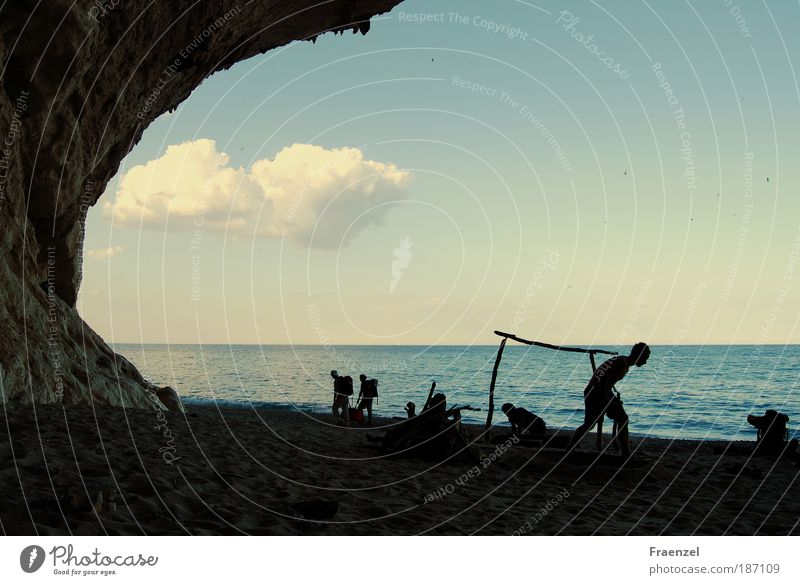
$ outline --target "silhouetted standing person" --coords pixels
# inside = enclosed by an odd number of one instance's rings
[[[631,366],[640,367],[646,363],[650,355],[650,350],[647,344],[640,342],[633,346],[629,356],[615,356],[604,362],[596,369],[584,391],[585,411],[584,423],[575,431],[569,444],[568,449],[579,443],[586,433],[606,415],[617,423],[619,429],[617,436],[622,453],[628,455],[629,451],[628,418],[621,401],[613,392],[613,386],[621,380],[628,372]]]
[[[366,408],[368,415],[368,425],[372,426],[372,418],[373,400],[378,398],[378,390],[377,392],[378,381],[374,379],[368,379],[365,374],[361,374],[359,378],[361,383],[360,390],[357,400],[356,410],[362,410]]]
[[[349,397],[353,394],[352,378],[349,376],[339,376],[337,370],[332,370],[330,374],[334,381],[334,395],[332,407],[333,415],[338,425],[340,418],[339,411],[341,408],[341,416],[344,420],[344,425],[349,426]]]

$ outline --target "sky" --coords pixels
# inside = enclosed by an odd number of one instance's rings
[[[796,72],[800,43],[790,24],[800,21],[799,3],[716,2],[407,1],[372,22],[369,34],[321,35],[315,42],[296,42],[212,75],[176,110],[153,121],[88,216],[79,313],[107,340],[118,343],[410,344],[496,344],[495,329],[552,343],[624,345],[642,340],[655,344],[800,343],[800,180],[795,166],[800,155],[800,94]]]

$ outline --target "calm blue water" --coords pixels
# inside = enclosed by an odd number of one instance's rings
[[[437,390],[446,393],[449,405],[471,405],[485,410],[464,415],[468,422],[484,422],[492,367],[498,349],[494,346],[452,346],[442,347],[402,346],[306,346],[148,345],[116,344],[115,349],[138,366],[146,378],[160,385],[172,385],[189,402],[253,404],[321,411],[329,409],[333,384],[328,372],[333,368],[356,379],[361,372],[380,380],[377,413],[384,416],[404,416],[403,407],[410,399],[421,409],[432,380],[437,380]],[[653,346],[650,361],[643,368],[634,368],[617,388],[621,392],[634,434],[671,438],[755,439],[755,431],[745,420],[748,413],[762,414],[769,407],[788,414],[792,430],[800,419],[800,346]],[[507,400],[543,416],[549,427],[575,428],[583,419],[582,391],[591,372],[588,356],[510,344],[504,352],[497,383],[495,421],[505,421],[498,407]]]

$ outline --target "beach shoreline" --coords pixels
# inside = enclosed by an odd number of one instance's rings
[[[444,462],[382,455],[377,443],[367,439],[402,421],[379,417],[375,427],[336,427],[331,416],[283,409],[219,407],[189,403],[185,414],[142,409],[126,409],[96,405],[56,406],[5,404],[0,422],[0,519],[5,535],[128,534],[318,534],[326,535],[485,534],[635,534],[640,535],[799,534],[796,512],[798,467],[796,458],[752,457],[753,442],[699,441],[632,437],[633,458],[625,462],[610,448],[601,455],[594,450],[594,432],[585,439],[580,450],[566,457],[563,448],[571,431],[549,431],[543,448],[511,440],[508,428],[465,425],[480,456],[476,461],[462,455]],[[335,502],[336,513],[326,520],[303,517],[306,502]],[[115,492],[114,502],[104,506],[98,494]]]

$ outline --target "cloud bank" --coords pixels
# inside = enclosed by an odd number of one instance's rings
[[[103,248],[95,249],[90,249],[85,253],[90,257],[96,259],[108,259],[120,254],[124,249],[120,246],[114,246],[112,247]]]
[[[233,237],[281,237],[323,248],[331,248],[342,244],[345,231],[351,228],[348,237],[352,237],[357,230],[381,222],[390,207],[383,204],[405,198],[411,173],[394,165],[365,159],[362,151],[356,148],[327,149],[309,144],[294,144],[281,150],[273,159],[261,159],[248,169],[230,166],[230,155],[218,151],[214,140],[200,139],[168,147],[164,155],[143,165],[135,166],[123,175],[114,200],[104,204],[104,214],[119,226],[165,230],[207,230]],[[350,224],[363,214],[364,218],[355,227]]]

